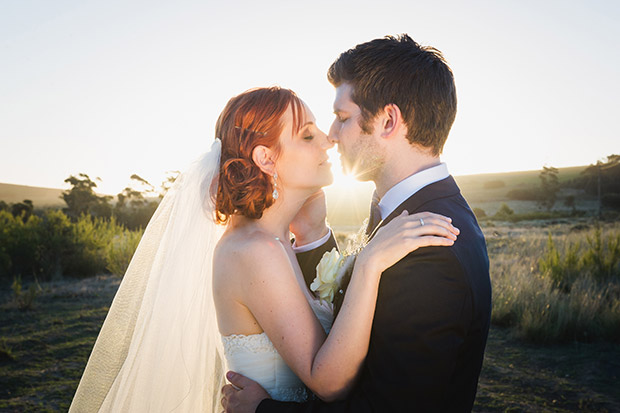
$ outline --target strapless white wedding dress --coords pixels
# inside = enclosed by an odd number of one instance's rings
[[[260,384],[274,400],[302,402],[308,399],[310,393],[304,384],[292,371],[278,353],[264,331],[262,334],[221,336],[229,369],[242,374]],[[310,299],[310,305],[325,331],[329,333],[333,320],[333,314],[332,305],[317,299]]]

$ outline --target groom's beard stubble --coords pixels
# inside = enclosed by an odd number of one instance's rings
[[[383,152],[371,135],[360,135],[359,139],[353,143],[352,148],[347,149],[343,148],[341,155],[341,160],[345,174],[352,174],[358,181],[374,181],[380,171],[385,163],[385,157]]]

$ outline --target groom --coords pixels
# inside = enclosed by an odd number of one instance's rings
[[[330,403],[314,400],[302,404],[272,401],[259,385],[238,374],[229,374],[228,378],[239,390],[230,385],[225,386],[223,404],[229,412],[350,412],[471,411],[474,401],[490,322],[491,298],[488,259],[483,235],[471,210],[439,157],[455,117],[456,109],[456,92],[452,73],[439,51],[430,47],[422,47],[405,35],[374,40],[357,46],[341,55],[329,69],[328,78],[336,88],[334,107],[336,117],[328,136],[337,144],[344,167],[355,171],[362,180],[371,180],[377,185],[368,230],[384,225],[405,210],[411,214],[427,210],[450,217],[461,233],[452,247],[429,247],[418,249],[384,272],[382,276],[370,341],[369,351],[358,381],[346,400]],[[297,255],[307,280],[314,278],[314,269],[323,251],[330,249],[333,239],[329,235],[311,245],[312,250]],[[321,223],[315,230],[296,235],[299,244],[314,234],[327,231]]]

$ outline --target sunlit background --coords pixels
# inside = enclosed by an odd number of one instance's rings
[[[120,192],[134,172],[158,186],[169,170],[179,170],[206,149],[212,140],[215,120],[229,98],[251,87],[277,84],[293,89],[312,107],[320,127],[327,131],[332,120],[333,87],[326,81],[326,70],[339,53],[362,42],[388,34],[408,33],[419,43],[435,46],[444,53],[455,73],[459,100],[458,115],[443,156],[453,175],[537,169],[545,165],[558,167],[590,164],[620,149],[617,127],[620,55],[620,3],[611,1],[422,1],[342,1],[297,2],[293,1],[158,1],[6,0],[0,4],[0,182],[59,188],[69,175],[83,172],[100,179],[99,192],[113,194]]]

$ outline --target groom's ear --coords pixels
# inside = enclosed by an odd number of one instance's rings
[[[404,125],[402,115],[399,107],[395,104],[391,103],[384,107],[384,114],[382,124],[382,131],[381,136],[384,138],[390,138],[394,136],[402,129]]]
[[[253,149],[252,154],[252,159],[255,164],[265,173],[272,176],[275,172],[275,164],[274,155],[273,151],[269,148],[263,145],[258,145]]]

